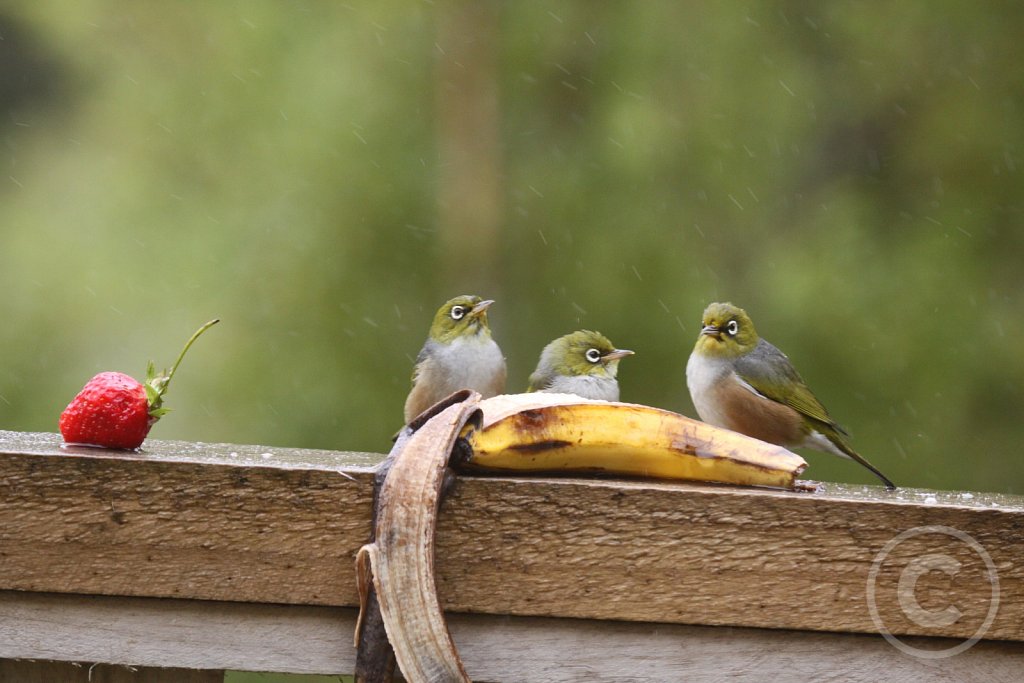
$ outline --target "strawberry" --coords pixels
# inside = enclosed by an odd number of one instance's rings
[[[162,406],[164,393],[180,362],[194,341],[207,329],[220,321],[215,319],[205,324],[188,340],[171,369],[157,374],[153,363],[149,362],[145,384],[127,375],[117,372],[103,372],[93,377],[60,415],[59,427],[65,441],[70,444],[80,444],[112,448],[135,449],[141,445],[153,424],[170,409]]]
[[[149,405],[143,385],[130,376],[117,372],[103,372],[92,378],[72,401],[60,416],[59,427],[66,442],[115,448],[134,449],[141,445],[151,427]]]

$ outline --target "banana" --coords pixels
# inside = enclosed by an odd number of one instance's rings
[[[470,448],[461,467],[470,470],[496,472],[595,472],[619,475],[772,487],[797,488],[796,478],[808,465],[803,458],[783,448],[665,410],[637,404],[598,401],[565,394],[532,393],[496,396],[479,403],[484,417],[479,427],[467,423],[461,435]]]

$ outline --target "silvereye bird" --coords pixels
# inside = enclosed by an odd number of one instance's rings
[[[574,394],[584,398],[617,401],[619,397],[619,386],[616,378],[619,360],[634,353],[630,350],[615,348],[609,340],[598,332],[582,330],[561,337],[548,344],[542,351],[538,366],[529,379],[529,392],[565,393]]]
[[[412,377],[413,386],[404,405],[404,415],[406,423],[437,402],[458,390],[469,389],[479,392],[485,399],[504,392],[506,377],[506,362],[501,350],[493,339],[487,318],[487,309],[495,302],[475,296],[464,295],[453,298],[440,307],[435,315],[426,341],[418,355]]]
[[[897,488],[886,476],[853,449],[846,440],[847,432],[832,419],[783,353],[773,345],[759,337],[750,318],[744,310],[728,303],[713,303],[704,310],[701,331],[687,364],[687,382],[696,410],[703,421],[784,447],[804,447],[850,458],[871,471],[891,490]]]

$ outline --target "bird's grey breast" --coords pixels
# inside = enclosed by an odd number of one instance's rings
[[[590,375],[582,376],[568,376],[560,375],[553,378],[542,391],[549,393],[567,393],[576,395],[583,398],[610,401],[618,401],[620,393],[617,380],[611,377],[602,377]]]
[[[468,388],[480,391],[482,387],[489,387],[494,381],[495,375],[503,370],[505,361],[500,349],[493,339],[475,336],[466,338],[458,338],[448,344],[437,344],[434,353],[440,380],[453,391],[463,388]]]
[[[703,421],[723,427],[729,423],[727,416],[723,414],[719,398],[722,383],[733,381],[735,376],[731,361],[723,359],[709,357],[704,354],[692,353],[687,363],[686,372],[687,383],[696,411]]]

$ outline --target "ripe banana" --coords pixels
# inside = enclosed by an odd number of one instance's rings
[[[472,451],[461,465],[468,470],[499,472],[598,472],[620,475],[790,488],[796,487],[796,478],[808,465],[803,458],[783,448],[664,410],[636,404],[588,400],[573,395],[532,393],[492,397],[478,404],[484,415],[480,427],[468,423],[461,434]]]

